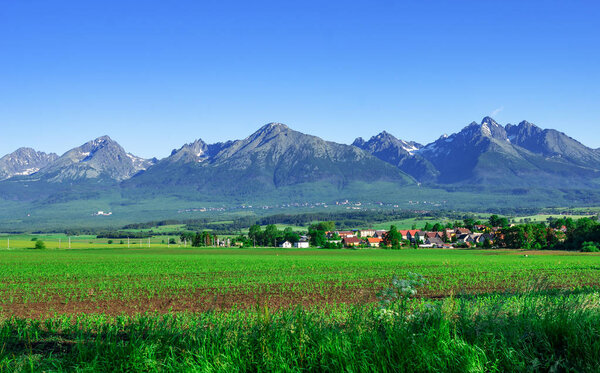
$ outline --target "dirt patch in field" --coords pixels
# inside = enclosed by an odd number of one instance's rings
[[[68,300],[59,294],[53,294],[49,302],[24,302],[18,297],[11,303],[0,304],[0,317],[40,318],[44,319],[56,315],[95,314],[105,314],[114,316],[123,314],[132,315],[148,312],[160,313],[222,311],[234,308],[241,309],[249,309],[266,306],[270,309],[292,308],[298,306],[309,307],[317,307],[334,304],[367,304],[377,302],[377,295],[381,287],[374,284],[381,280],[373,279],[358,286],[348,287],[333,287],[319,291],[301,291],[296,284],[270,284],[253,291],[237,289],[231,289],[225,293],[211,288],[189,290],[157,295],[151,294],[139,294],[131,299],[124,299],[117,296],[101,296],[97,293],[95,298],[79,300]],[[419,293],[419,297],[430,298],[443,298],[451,295],[455,296],[517,291],[523,289],[514,289],[498,283],[480,283],[467,286],[459,286],[443,290],[423,289]]]
[[[155,296],[148,298],[138,298],[129,300],[117,299],[89,301],[67,301],[54,296],[51,302],[39,302],[2,304],[0,314],[5,317],[13,316],[31,318],[44,318],[59,314],[100,314],[117,315],[126,314],[130,315],[148,312],[168,313],[175,312],[199,312],[229,310],[233,308],[244,309],[267,306],[271,309],[289,308],[301,305],[305,307],[311,307],[319,305],[342,303],[371,303],[376,301],[376,292],[370,289],[335,289],[327,292],[299,294],[295,292],[281,292],[270,291],[258,293],[247,293],[207,294],[206,290],[198,291],[196,295]]]

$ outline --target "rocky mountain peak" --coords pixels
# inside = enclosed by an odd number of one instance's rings
[[[499,124],[492,118],[488,116],[487,116],[482,119],[481,123],[482,127],[483,125],[494,126],[499,126]]]
[[[258,131],[257,129],[256,133],[263,133],[265,134],[270,133],[281,132],[290,130],[290,129],[287,125],[280,123],[276,122],[272,122],[262,126]]]
[[[172,150],[170,157],[172,161],[177,161],[181,160],[186,161],[200,161],[207,157],[208,149],[208,145],[202,139],[198,139],[193,142],[188,144],[184,144],[181,148]]]
[[[7,179],[16,176],[24,176],[33,174],[53,162],[58,158],[58,154],[39,152],[31,148],[22,147],[0,159],[0,180]]]

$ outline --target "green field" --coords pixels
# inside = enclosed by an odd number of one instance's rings
[[[134,248],[99,243],[76,249],[2,249],[0,257],[0,370],[15,371],[302,371],[397,371],[544,371],[553,370],[597,371],[600,367],[600,295],[600,254],[506,250],[357,250],[233,249],[164,247]],[[392,277],[409,278],[411,272],[423,275],[428,282],[415,296],[381,308],[377,294],[390,287]],[[16,242],[31,243],[26,235]]]
[[[376,301],[376,293],[386,286],[393,275],[403,276],[410,272],[420,273],[431,281],[425,295],[437,297],[449,295],[512,291],[524,290],[532,281],[543,280],[550,288],[571,289],[597,286],[600,282],[600,256],[596,254],[529,252],[527,257],[520,251],[418,250],[318,250],[248,249],[146,248],[132,248],[50,250],[17,249],[0,251],[1,314],[39,317],[59,313],[98,310],[112,314],[152,311],[200,311],[238,307],[252,307],[261,300],[276,308],[300,305],[310,306],[325,303],[368,303]]]

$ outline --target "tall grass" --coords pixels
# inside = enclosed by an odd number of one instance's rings
[[[218,313],[158,315],[148,314],[130,317],[109,317],[101,315],[77,316],[58,316],[45,320],[7,319],[0,324],[0,371],[178,371],[234,372],[239,371],[394,371],[493,372],[516,371],[600,371],[600,296],[596,293],[571,295],[532,292],[522,295],[497,295],[456,299],[452,297],[431,302],[416,298],[399,312],[383,313],[375,306],[333,306],[309,310],[300,308],[272,313],[264,306],[251,311],[231,311]]]

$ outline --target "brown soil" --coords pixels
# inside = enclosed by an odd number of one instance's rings
[[[199,312],[229,310],[233,308],[242,309],[249,309],[266,306],[270,309],[292,308],[298,306],[309,307],[317,307],[329,304],[365,304],[377,302],[377,293],[382,289],[366,283],[357,288],[332,287],[322,292],[306,292],[290,291],[288,286],[272,284],[255,292],[245,292],[233,289],[224,294],[208,288],[162,295],[139,294],[135,299],[123,299],[105,294],[94,294],[95,298],[80,300],[68,300],[59,294],[53,294],[50,302],[23,302],[19,296],[11,303],[0,304],[0,317],[47,318],[56,315],[97,314],[105,314],[114,316],[123,314],[132,315],[148,312],[166,313],[183,312]],[[481,294],[517,290],[504,287],[497,283],[481,283],[466,287],[461,287],[446,291],[425,290],[418,295],[427,298],[443,298],[451,295],[456,296],[463,294]]]

